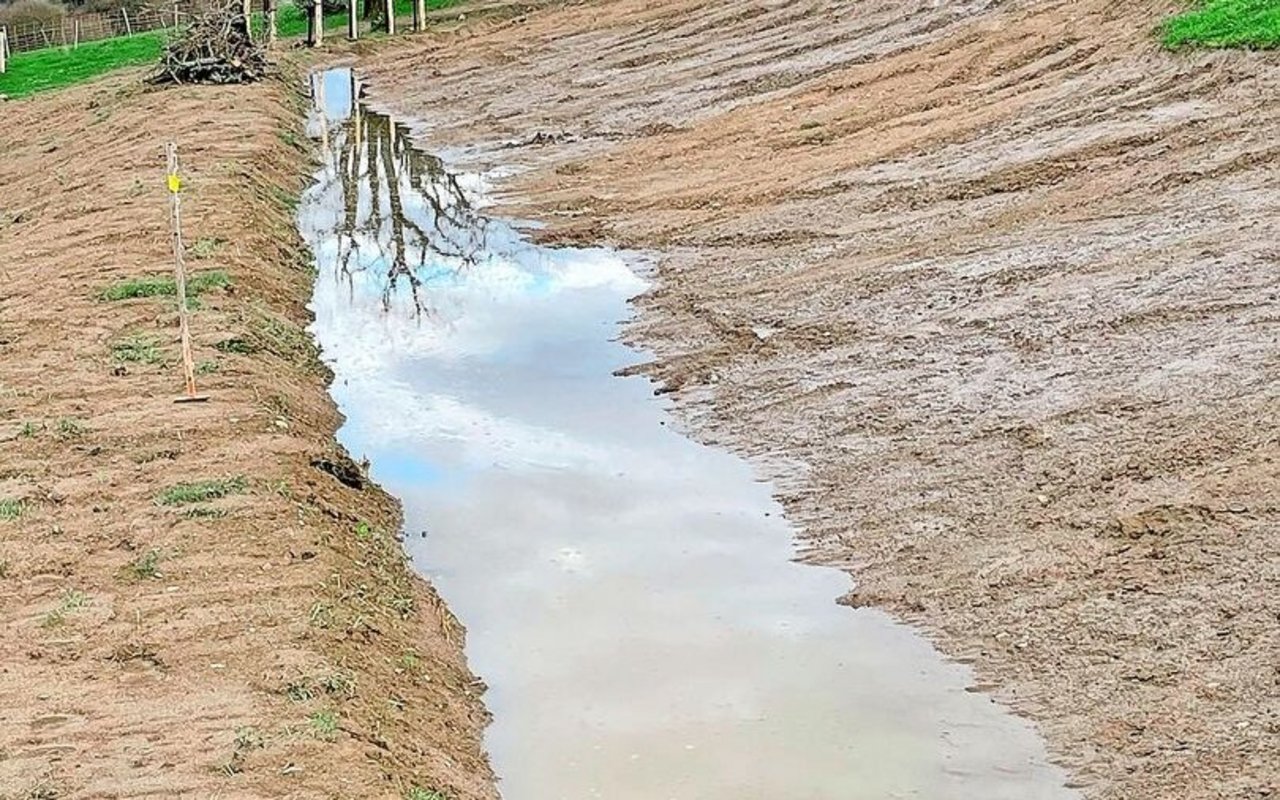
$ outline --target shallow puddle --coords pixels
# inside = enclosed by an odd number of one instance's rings
[[[668,412],[645,379],[611,376],[642,356],[617,342],[618,324],[645,283],[616,251],[534,247],[511,224],[484,215],[484,177],[450,172],[438,160],[413,149],[405,129],[353,100],[355,80],[348,70],[330,70],[314,80],[318,108],[310,130],[322,143],[325,163],[299,209],[299,226],[318,258],[314,330],[337,377],[332,390],[347,420],[340,437],[354,455],[370,457],[373,477],[404,503],[411,555],[467,627],[469,664],[491,686],[485,700],[495,717],[486,742],[507,800],[798,800],[917,797],[1027,800],[1071,797],[1031,729],[979,694],[965,692],[967,671],[943,662],[921,637],[878,612],[835,605],[850,583],[842,573],[793,563],[792,534],[766,486],[735,456],[694,443],[668,428]]]

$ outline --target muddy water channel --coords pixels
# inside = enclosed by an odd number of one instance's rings
[[[966,670],[943,662],[922,638],[876,611],[841,608],[833,600],[849,588],[846,575],[793,563],[792,535],[768,489],[741,460],[670,431],[667,410],[645,379],[611,375],[642,356],[617,342],[619,322],[631,314],[627,301],[646,287],[624,255],[604,249],[549,249],[530,244],[515,226],[484,213],[485,176],[451,172],[437,159],[414,149],[405,128],[361,105],[352,73],[334,69],[315,78],[317,109],[309,131],[321,142],[324,163],[299,210],[299,226],[318,258],[314,331],[337,376],[332,390],[347,420],[340,437],[353,454],[370,458],[373,477],[404,502],[410,554],[467,627],[469,663],[491,688],[485,699],[495,718],[486,740],[506,800],[840,800],[910,797],[1026,800],[1070,797],[1032,730],[979,694],[965,692]]]

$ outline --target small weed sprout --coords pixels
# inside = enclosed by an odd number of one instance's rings
[[[195,506],[184,510],[182,516],[188,519],[217,519],[227,517],[229,513],[227,509],[216,508],[212,508],[204,506]]]
[[[328,741],[335,739],[338,731],[338,717],[335,711],[329,710],[321,710],[310,715],[308,719],[312,733],[318,738]]]
[[[57,800],[60,796],[59,791],[53,783],[47,780],[43,780],[33,785],[21,796],[21,800]]]
[[[411,617],[415,607],[414,598],[410,595],[393,595],[388,601],[388,605],[403,619],[407,619]]]
[[[45,614],[42,620],[43,628],[54,628],[65,624],[67,616],[72,612],[80,610],[90,605],[90,598],[78,590],[70,589],[65,592],[59,606]]]
[[[257,351],[257,348],[247,340],[241,337],[233,337],[215,343],[214,347],[221,352],[226,353],[242,355],[249,355]]]
[[[287,684],[285,688],[285,695],[291,701],[297,703],[301,703],[309,701],[316,697],[316,692],[308,678],[302,677]]]
[[[134,578],[141,580],[156,578],[159,574],[158,564],[163,555],[156,549],[150,549],[130,564],[128,569]]]
[[[352,674],[341,671],[336,671],[326,676],[320,683],[325,692],[331,695],[352,697],[355,693],[355,680]]]
[[[158,341],[153,337],[134,335],[115,343],[111,345],[111,354],[114,360],[121,362],[152,364],[158,364],[162,362],[162,356],[158,348]]]
[[[201,375],[207,375],[215,373],[219,371],[219,365],[217,361],[213,360],[203,360],[196,365],[195,370],[196,374]]]
[[[190,249],[190,255],[195,259],[201,260],[209,258],[217,252],[225,244],[225,240],[215,237],[201,237],[194,242]]]
[[[265,740],[261,733],[255,728],[250,726],[245,726],[237,729],[235,733],[234,743],[234,747],[237,752],[242,752],[254,749],[260,749],[265,747]]]
[[[331,610],[327,605],[317,602],[312,607],[309,613],[309,621],[311,625],[320,628],[329,628],[333,623],[333,615]]]
[[[31,421],[25,421],[20,429],[19,434],[20,438],[34,438],[39,431],[44,428],[44,424]]]
[[[77,438],[85,434],[88,430],[87,426],[82,422],[74,418],[60,418],[57,423],[57,432],[59,437],[64,439],[73,438]]]
[[[10,521],[15,520],[22,516],[25,510],[25,505],[22,500],[7,498],[0,498],[0,521]]]
[[[446,800],[446,796],[438,792],[414,786],[405,796],[405,800]]]

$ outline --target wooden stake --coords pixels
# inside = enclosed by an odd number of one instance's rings
[[[309,17],[309,29],[308,44],[313,47],[318,46],[322,43],[323,37],[323,5],[321,0],[312,0]]]
[[[349,40],[354,41],[358,40],[359,32],[359,22],[357,14],[357,4],[356,0],[348,0],[348,26],[347,35]]]
[[[78,18],[74,20],[74,30],[73,49],[78,49],[78,44],[80,36],[80,21]]]
[[[171,220],[175,267],[175,282],[179,313],[181,344],[185,382],[185,395],[174,402],[201,402],[207,400],[208,396],[196,395],[194,372],[194,361],[192,352],[186,290],[186,278],[183,254],[184,250],[181,231],[181,204],[180,197],[181,181],[176,143],[171,142],[166,145],[167,165],[167,184],[171,198]]]
[[[278,36],[276,0],[264,0],[263,5],[266,28],[265,34],[267,46],[270,48],[275,44]]]
[[[7,27],[0,26],[0,74],[7,72],[7,62],[8,40]]]
[[[132,36],[133,34],[130,21],[128,16],[127,9],[123,8],[121,9],[124,23],[126,30],[126,36]]]
[[[426,27],[426,5],[425,0],[414,0],[413,11],[413,30],[417,32],[425,31]]]
[[[386,17],[385,26],[385,30],[388,35],[394,35],[395,31],[395,17],[394,0],[385,0],[385,13]]]

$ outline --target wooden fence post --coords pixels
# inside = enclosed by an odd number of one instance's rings
[[[347,4],[348,12],[348,16],[347,35],[349,40],[354,41],[358,40],[359,32],[359,20],[357,14],[357,4],[356,0],[348,0]]]
[[[265,24],[265,38],[268,47],[272,47],[276,42],[278,34],[277,25],[277,5],[276,0],[263,0],[263,5]]]
[[[426,27],[426,5],[425,0],[414,0],[413,11],[413,30],[417,32],[425,31]]]
[[[0,74],[6,73],[7,69],[8,43],[8,38],[7,27],[0,25]]]
[[[323,4],[321,0],[312,0],[308,9],[308,45],[314,47],[321,45],[323,40]]]
[[[73,49],[78,49],[78,45],[80,37],[80,30],[81,28],[78,16],[74,21],[74,28]]]
[[[385,0],[385,13],[386,17],[385,24],[385,30],[388,35],[394,35],[395,31],[395,17],[394,0]]]

